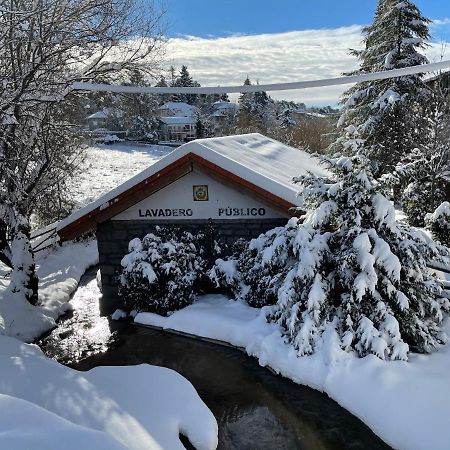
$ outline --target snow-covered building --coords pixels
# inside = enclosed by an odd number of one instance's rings
[[[291,117],[294,121],[298,122],[304,120],[325,119],[326,115],[310,111],[303,107],[299,107],[297,108],[292,110],[291,113]]]
[[[103,111],[98,111],[90,115],[86,118],[87,125],[90,131],[94,130],[106,128],[106,124],[108,119],[108,115],[105,111],[101,110]]]
[[[159,120],[160,120],[159,135],[159,139],[160,143],[172,143],[181,144],[195,139],[196,135],[196,117],[199,111],[196,107],[183,102],[167,102],[158,108]]]
[[[169,142],[181,143],[193,140],[196,136],[196,122],[194,118],[190,117],[179,117],[171,116],[169,117],[161,117],[160,120],[159,137],[160,143]]]
[[[127,252],[129,242],[136,237],[142,238],[158,225],[175,225],[195,233],[203,229],[208,224],[213,224],[219,236],[226,242],[231,243],[240,238],[252,238],[272,228],[283,225],[295,213],[290,209],[299,206],[298,187],[292,182],[292,178],[310,172],[318,176],[327,176],[327,172],[317,160],[304,151],[290,147],[259,134],[242,135],[195,140],[181,146],[131,179],[59,223],[57,231],[61,241],[74,239],[94,230],[97,236],[103,291],[102,313],[110,313],[121,305],[117,293],[116,275],[122,259]]]
[[[162,117],[188,117],[193,118],[196,114],[198,110],[196,107],[183,102],[167,102],[158,108],[159,116]]]
[[[215,120],[220,121],[218,122],[228,119],[236,114],[238,106],[237,104],[221,100],[219,100],[213,104],[213,112],[212,114]]]
[[[90,137],[96,141],[94,142],[110,143],[117,142],[126,137],[127,132],[121,124],[124,114],[122,110],[114,108],[105,108],[90,115],[86,118],[86,122]]]

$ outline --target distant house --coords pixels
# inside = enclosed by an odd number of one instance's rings
[[[326,115],[314,112],[308,111],[306,108],[302,107],[298,107],[300,108],[293,109],[291,112],[291,118],[297,123],[303,120],[314,119],[322,119],[326,118]]]
[[[197,117],[199,110],[194,106],[181,102],[167,102],[158,108],[160,124],[159,131],[159,143],[168,143],[181,144],[192,140],[196,138],[197,126],[196,128]]]
[[[220,122],[234,116],[237,110],[237,105],[233,103],[225,101],[220,100],[213,104],[213,116],[216,121]]]
[[[177,117],[172,116],[168,117],[160,117],[160,125],[159,134],[160,142],[165,142],[182,143],[190,141],[196,138],[197,127],[195,119],[192,117]]]
[[[108,119],[108,114],[104,111],[99,111],[97,112],[92,114],[86,118],[87,125],[89,130],[91,131],[99,129],[103,129],[106,128],[106,124]]]
[[[164,104],[158,108],[159,116],[162,117],[194,117],[198,111],[197,107],[181,102],[169,102]]]
[[[118,109],[104,108],[104,109],[96,112],[87,117],[86,120],[87,127],[89,131],[89,135],[95,140],[99,142],[114,142],[125,138],[127,133],[123,126],[122,127],[123,111]]]

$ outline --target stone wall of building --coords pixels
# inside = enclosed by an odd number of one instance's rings
[[[118,288],[116,280],[122,258],[128,251],[128,243],[136,237],[141,238],[154,230],[156,226],[174,225],[194,234],[204,230],[206,225],[212,222],[219,238],[227,244],[231,244],[240,238],[251,239],[275,227],[285,225],[288,219],[262,219],[260,220],[237,220],[211,221],[205,220],[175,221],[162,221],[158,223],[142,221],[109,221],[99,224],[97,228],[97,237],[103,296],[100,307],[103,315],[110,314],[121,307],[121,301],[117,294]]]

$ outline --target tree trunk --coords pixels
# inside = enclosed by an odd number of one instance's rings
[[[11,252],[7,237],[7,227],[5,223],[0,219],[0,261],[8,267],[12,269]]]
[[[11,288],[12,292],[18,293],[22,293],[28,302],[35,306],[38,302],[38,278],[36,272],[35,261],[30,239],[30,227],[27,220],[22,216],[17,221],[17,225],[13,229],[12,233],[11,250],[12,257]]]

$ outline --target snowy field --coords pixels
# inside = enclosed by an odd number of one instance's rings
[[[88,148],[83,166],[81,175],[75,180],[73,180],[71,189],[74,195],[78,207],[82,207],[95,200],[115,187],[142,171],[173,150],[171,147],[156,145],[147,145],[126,142],[126,143],[93,146]]]
[[[387,443],[398,450],[449,450],[450,437],[450,345],[444,346],[436,353],[429,355],[410,355],[409,362],[394,361],[386,362],[374,356],[359,358],[353,354],[345,352],[340,348],[338,336],[331,329],[326,332],[321,348],[314,355],[298,358],[294,349],[284,342],[278,325],[266,323],[264,311],[250,307],[242,302],[231,300],[223,296],[212,295],[199,298],[197,302],[167,317],[163,317],[149,313],[139,313],[134,320],[139,323],[180,331],[225,342],[244,349],[248,354],[258,359],[260,365],[270,367],[278,373],[296,382],[324,392],[364,422]],[[446,320],[445,330],[450,336],[450,319]]]

